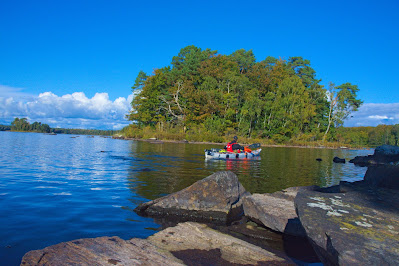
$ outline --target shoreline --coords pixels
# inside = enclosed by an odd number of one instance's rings
[[[176,143],[197,144],[222,145],[226,145],[222,143],[208,142],[199,142],[183,140],[163,140],[154,138],[152,139],[147,139],[131,138],[120,136],[112,136],[113,139],[130,140],[147,142],[155,144],[168,143]],[[357,150],[370,150],[374,148],[365,147],[359,148],[355,148],[343,146],[339,147],[319,146],[313,146],[309,145],[305,146],[297,145],[288,145],[284,144],[280,145],[274,144],[261,144],[261,147],[266,147],[287,148],[303,148],[324,149],[336,149]],[[243,145],[249,145],[251,144],[245,143],[240,144]]]

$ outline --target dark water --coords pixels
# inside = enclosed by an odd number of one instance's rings
[[[232,161],[205,161],[203,150],[215,146],[209,145],[181,144],[166,143],[154,144],[143,142],[117,140],[96,136],[50,135],[31,133],[0,132],[0,265],[18,265],[23,255],[28,251],[79,238],[106,236],[118,236],[124,239],[129,239],[134,237],[145,238],[161,227],[151,219],[138,216],[132,210],[140,203],[180,190],[205,177],[219,170],[230,170],[236,173],[246,189],[253,193],[273,192],[292,186],[314,185],[327,186],[337,184],[340,180],[355,181],[363,178],[366,168],[356,167],[352,164],[332,164],[333,156],[350,159],[358,155],[364,155],[374,152],[369,150],[342,150],[291,148],[263,148],[260,160]],[[321,158],[321,163],[315,160]]]

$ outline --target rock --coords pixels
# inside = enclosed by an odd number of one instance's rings
[[[81,239],[62,243],[45,248],[41,250],[36,250],[26,253],[22,259],[21,265],[183,265],[180,260],[176,259],[172,254],[155,246],[146,240],[140,239],[123,240],[118,237],[101,237],[90,239]]]
[[[294,201],[298,216],[315,250],[322,262],[328,265],[397,265],[399,261],[399,217],[398,213],[399,205],[399,195],[396,191],[382,188],[372,189],[363,181],[352,184],[341,181],[341,193],[323,193],[315,191],[300,191]]]
[[[357,156],[349,161],[350,163],[354,163],[355,165],[362,166],[362,167],[370,165],[374,165],[378,164],[375,157],[373,155],[369,155],[367,156]]]
[[[252,220],[269,228],[275,231],[291,235],[305,237],[306,233],[302,227],[295,210],[294,199],[299,191],[313,190],[319,188],[315,186],[311,186],[307,187],[293,187],[282,191],[269,194],[254,194],[243,198],[244,215]]]
[[[148,241],[157,246],[170,252],[186,264],[191,265],[196,261],[195,265],[235,265],[239,264],[250,265],[268,265],[272,264],[285,265],[295,264],[289,258],[264,249],[239,239],[212,229],[205,225],[193,222],[185,222],[173,227],[168,228],[149,237]]]
[[[382,145],[375,148],[374,155],[379,156],[399,156],[399,146],[386,145]]]
[[[338,157],[334,157],[333,160],[334,163],[346,163],[346,160]]]
[[[24,255],[21,265],[145,265],[234,265],[238,264],[253,265],[271,264],[276,265],[295,265],[288,257],[267,250],[212,229],[205,225],[192,222],[187,222],[161,231],[146,239],[139,239],[123,240],[117,237],[103,237],[88,239],[80,239],[62,243],[39,250],[30,251]]]
[[[239,182],[237,177],[234,173],[227,171],[215,173],[207,177],[180,191],[155,200],[139,205],[134,211],[141,215],[146,215],[154,217],[165,216],[183,221],[189,220],[193,221],[212,222],[226,224],[236,220],[240,219],[243,214],[242,202],[241,198],[245,195],[249,194]]]
[[[369,166],[366,172],[364,179],[365,183],[366,183],[370,186],[375,187],[380,187],[392,189],[399,190],[399,166],[395,165],[379,165],[377,166]]]
[[[382,146],[378,146],[375,150],[373,155],[363,156],[357,156],[353,159],[348,162],[361,166],[378,165],[383,164],[387,164],[399,162],[399,146],[383,145]]]

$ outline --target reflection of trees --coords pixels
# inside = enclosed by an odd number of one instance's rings
[[[137,160],[133,160],[129,170],[129,186],[132,192],[147,199],[153,199],[178,191],[187,187],[199,180],[213,173],[213,172],[203,168],[204,156],[204,145],[199,145],[176,143],[171,143],[155,144],[139,141],[132,145],[132,156]]]
[[[204,145],[173,143],[154,144],[140,141],[132,142],[131,153],[132,158],[128,178],[129,186],[134,195],[144,199],[154,199],[183,189],[217,171],[229,170],[237,174],[241,183],[250,193],[268,193],[295,186],[319,185],[323,187],[338,184],[341,179],[347,180],[349,176],[364,176],[364,168],[352,173],[354,166],[350,164],[340,165],[332,162],[334,156],[348,159],[358,155],[357,151],[340,151],[328,149],[284,148],[264,148],[261,154],[261,160],[217,160],[205,161],[204,156],[204,151],[213,145]],[[316,161],[316,158],[322,158],[321,162]]]

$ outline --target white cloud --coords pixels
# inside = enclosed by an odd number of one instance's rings
[[[13,121],[15,117],[26,117],[30,122],[37,121],[48,124],[52,127],[77,128],[116,129],[120,129],[130,123],[124,117],[131,109],[130,105],[133,95],[129,95],[127,98],[121,97],[112,102],[109,98],[108,93],[96,93],[92,98],[88,98],[83,92],[77,92],[60,96],[56,95],[51,92],[44,92],[35,97],[20,92],[20,90],[4,86],[0,86],[0,124],[9,124]]]
[[[399,124],[399,103],[393,103],[385,104],[381,103],[377,104],[373,103],[366,103],[360,107],[358,111],[352,113],[352,117],[348,118],[344,125],[349,127],[358,126],[376,126],[380,124],[384,124],[388,125]]]

